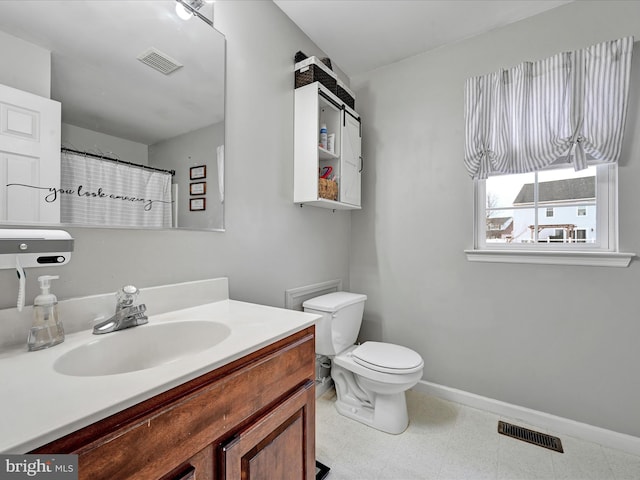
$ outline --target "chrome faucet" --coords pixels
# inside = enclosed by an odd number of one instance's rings
[[[110,318],[95,325],[93,330],[93,334],[101,334],[108,333],[145,324],[148,323],[148,318],[145,314],[146,308],[145,304],[134,305],[136,299],[140,291],[134,285],[126,285],[116,294],[117,300],[115,314]]]

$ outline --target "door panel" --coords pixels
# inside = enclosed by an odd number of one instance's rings
[[[61,106],[58,102],[0,84],[0,221],[16,223],[59,223],[60,215],[59,202],[50,190],[60,188]]]
[[[341,157],[342,161],[340,191],[340,201],[346,203],[359,206],[361,205],[361,138],[360,134],[361,130],[360,121],[343,110],[344,119],[342,133],[342,140]]]

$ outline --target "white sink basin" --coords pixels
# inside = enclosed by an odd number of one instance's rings
[[[72,376],[99,376],[119,374],[153,368],[208,349],[221,342],[230,335],[230,327],[216,322],[195,320],[160,324],[148,324],[98,336],[94,340],[70,350],[58,358],[54,363],[54,369],[59,373]]]

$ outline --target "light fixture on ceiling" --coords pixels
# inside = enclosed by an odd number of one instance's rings
[[[200,8],[206,3],[213,3],[213,1],[204,0],[176,0],[176,13],[181,19],[186,20],[190,19],[192,16],[196,16],[208,24],[208,25],[213,26],[213,21],[208,18],[199,12]]]
[[[185,6],[183,6],[181,2],[177,2],[175,8],[177,16],[183,20],[188,20],[192,17],[192,13],[185,8]]]

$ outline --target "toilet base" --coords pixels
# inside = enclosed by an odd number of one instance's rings
[[[331,375],[335,385],[337,398],[335,405],[338,412],[344,416],[358,421],[366,425],[381,431],[392,434],[399,434],[406,430],[409,423],[405,391],[393,391],[389,393],[377,393],[359,383],[368,383],[363,379],[357,380],[355,375],[350,371],[334,363],[332,367]]]
[[[376,395],[374,402],[374,407],[359,403],[344,401],[339,398],[335,401],[335,406],[338,412],[344,416],[386,433],[393,434],[400,434],[405,431],[409,423],[405,394],[403,392],[390,395]]]

